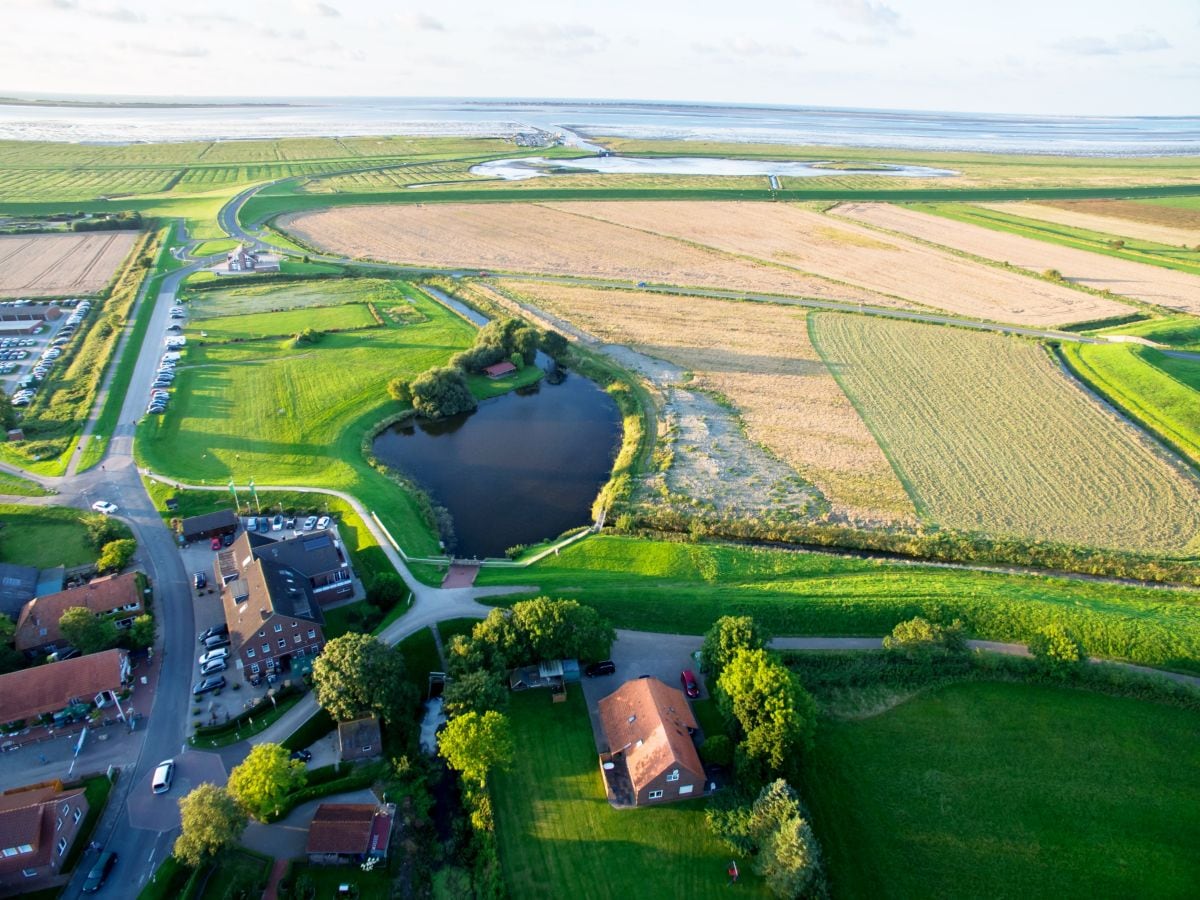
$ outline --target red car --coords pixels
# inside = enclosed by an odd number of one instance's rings
[[[690,698],[694,699],[700,697],[700,689],[695,675],[689,668],[681,671],[681,683],[686,694]]]
[[[221,549],[222,545],[221,538],[219,537],[213,537],[210,543],[210,547],[213,551],[217,551]]]

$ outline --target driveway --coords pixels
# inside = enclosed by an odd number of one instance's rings
[[[254,822],[249,824],[243,835],[241,843],[252,850],[265,854],[277,859],[288,859],[303,856],[307,842],[309,826],[318,806],[323,803],[365,803],[376,804],[380,801],[371,790],[364,790],[332,795],[307,802],[294,809],[285,819],[270,825]]]

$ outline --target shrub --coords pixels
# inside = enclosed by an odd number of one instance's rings
[[[1058,623],[1043,626],[1028,643],[1030,652],[1042,670],[1059,677],[1065,677],[1078,667],[1086,658],[1081,642],[1064,626]]]
[[[476,408],[477,402],[470,390],[462,370],[453,366],[433,368],[421,374],[411,382],[412,403],[418,414],[431,418],[439,418],[472,411]]]
[[[717,734],[706,738],[700,749],[700,755],[703,761],[710,764],[717,764],[727,766],[733,763],[734,750],[732,742],[728,736],[721,734]]]

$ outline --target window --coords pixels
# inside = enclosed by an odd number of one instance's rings
[[[70,811],[69,803],[64,802],[61,808],[61,812],[64,816]]]
[[[279,639],[277,643],[279,648],[282,649],[286,648],[287,644],[286,643],[286,639]]]
[[[246,649],[246,654],[248,658],[253,658],[256,654],[255,649],[251,647]]]
[[[33,851],[33,847],[29,844],[22,844],[18,846],[17,851],[20,854],[29,853]]]
[[[38,873],[37,869],[26,868],[22,870],[22,874],[27,878],[36,877]]]
[[[82,816],[82,810],[77,807],[73,813],[73,819],[76,824],[79,822]]]
[[[293,628],[297,628],[299,624],[296,620],[291,622],[291,627]]]
[[[260,638],[265,636],[265,630],[259,630],[261,631],[257,634]]]
[[[57,843],[57,850],[60,855],[65,851],[67,844],[66,838],[60,838]]]
[[[681,785],[679,789],[679,794],[683,795],[692,793],[694,786],[690,784],[688,785]]]
[[[304,638],[300,635],[295,635],[294,640],[296,644],[300,644],[303,642]]]
[[[648,798],[652,800],[662,798],[663,794],[663,790],[653,790],[648,793]]]
[[[282,624],[276,624],[275,623],[274,628],[275,633],[280,633],[284,630]]]
[[[315,629],[310,629],[307,634],[308,639],[316,639],[316,633]]]
[[[271,649],[269,644],[265,643],[261,645],[261,649],[264,654],[269,654]]]
[[[250,666],[252,674],[257,674],[260,672],[260,668],[259,664],[255,663]]]
[[[18,850],[15,847],[3,848],[2,854],[5,858],[14,856],[18,854]]]
[[[674,782],[679,781],[680,776],[678,771],[680,770],[676,769],[667,775],[665,780],[668,782]]]
[[[59,817],[56,822],[56,831],[61,830],[62,825],[63,821],[61,817]]]

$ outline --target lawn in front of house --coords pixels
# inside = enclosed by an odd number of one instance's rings
[[[804,794],[829,865],[834,896],[847,898],[968,897],[1074,898],[1194,896],[1200,870],[1200,712],[1065,688],[1003,683],[965,683],[928,691],[881,714],[863,719],[823,721],[805,769]]]
[[[526,898],[684,897],[728,897],[726,870],[731,854],[708,830],[703,813],[707,800],[701,799],[647,808],[616,810],[607,802],[589,718],[580,688],[572,688],[567,703],[552,703],[548,692],[535,690],[513,695],[509,707],[517,751],[511,770],[494,775],[492,787],[500,859],[510,896]],[[742,858],[739,895],[766,896],[765,887],[750,872],[750,861]]]
[[[86,529],[81,517],[86,514],[79,510],[63,507],[35,507],[12,504],[0,504],[0,562],[48,568],[60,565],[70,567],[94,562],[100,553],[88,540]]]

